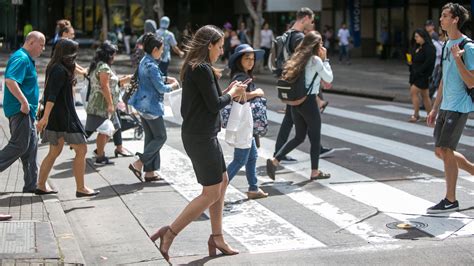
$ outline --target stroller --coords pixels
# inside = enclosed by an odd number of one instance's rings
[[[117,113],[119,117],[121,125],[121,130],[124,131],[131,129],[134,129],[134,139],[139,140],[143,138],[144,131],[143,126],[138,116],[132,112],[130,112],[130,107],[127,106],[126,111],[118,110],[117,109]]]

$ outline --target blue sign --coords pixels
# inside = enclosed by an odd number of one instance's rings
[[[353,39],[353,43],[354,47],[360,47],[361,45],[361,1],[359,0],[348,0],[349,4],[350,20],[350,27],[351,35]]]

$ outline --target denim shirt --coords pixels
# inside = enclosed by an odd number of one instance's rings
[[[156,116],[164,116],[164,103],[163,105],[164,93],[171,92],[171,85],[164,84],[161,71],[159,70],[158,63],[150,54],[146,54],[141,61],[138,68],[139,86],[137,92],[130,98],[129,103],[131,105],[138,111],[144,114],[148,114]]]

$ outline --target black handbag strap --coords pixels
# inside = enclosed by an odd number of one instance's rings
[[[312,89],[314,85],[315,79],[317,78],[318,74],[318,72],[316,72],[313,77],[309,87],[307,89],[307,93],[305,94],[309,95],[312,90]],[[304,69],[303,71],[305,71]]]

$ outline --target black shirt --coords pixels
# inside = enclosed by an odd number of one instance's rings
[[[434,68],[436,57],[436,50],[433,45],[431,45],[424,43],[419,49],[417,53],[415,49],[413,52],[412,59],[412,64],[410,68],[410,83],[414,82],[421,79],[426,80],[431,76]]]
[[[45,106],[48,101],[54,103],[54,105],[51,111],[46,129],[57,132],[78,133],[84,133],[83,127],[77,115],[74,103],[72,83],[68,79],[68,73],[64,66],[57,64],[51,68],[50,73],[47,73],[47,81],[44,93],[44,100]]]
[[[296,48],[300,43],[302,41],[304,37],[304,33],[300,31],[294,30],[291,32],[290,39],[290,45],[289,49],[290,51],[290,55],[293,54]]]
[[[209,64],[200,64],[194,69],[190,66],[187,67],[184,77],[182,98],[181,113],[183,118],[182,129],[182,133],[186,134],[203,135],[215,136],[221,130],[220,110],[230,103],[232,99],[229,94],[223,95],[212,69]]]

